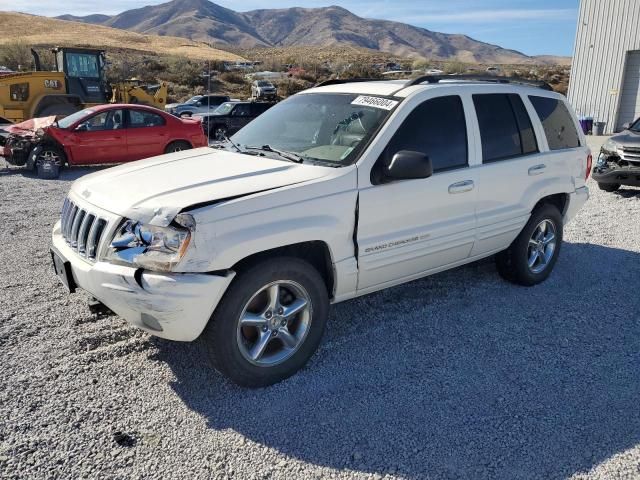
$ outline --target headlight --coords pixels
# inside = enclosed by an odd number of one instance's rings
[[[171,271],[183,257],[191,241],[191,235],[195,228],[195,221],[191,215],[185,214],[178,214],[170,226],[162,227],[147,225],[128,219],[118,230],[113,239],[107,253],[105,260],[114,263],[137,266],[143,268],[159,271]]]
[[[617,153],[618,145],[615,141],[614,141],[610,139],[606,141],[602,147],[602,150],[611,153]]]

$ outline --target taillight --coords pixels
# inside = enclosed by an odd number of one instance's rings
[[[590,153],[587,157],[586,166],[585,181],[588,180],[589,177],[592,169],[592,160],[593,162],[592,156]]]

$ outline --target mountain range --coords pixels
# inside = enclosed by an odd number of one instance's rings
[[[166,35],[211,43],[220,48],[227,46],[244,49],[259,47],[281,47],[311,45],[316,46],[332,46],[345,45],[387,52],[399,56],[480,63],[506,64],[549,63],[566,63],[566,57],[532,57],[519,52],[473,39],[465,35],[441,33],[399,22],[362,18],[341,7],[265,9],[242,12],[237,12],[206,0],[174,0],[158,5],[141,7],[112,16],[96,14],[81,17],[63,14],[59,19],[95,24],[147,34]]]

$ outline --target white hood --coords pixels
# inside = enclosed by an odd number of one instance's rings
[[[71,188],[73,193],[98,207],[124,217],[156,225],[168,225],[177,214],[186,207],[254,193],[321,178],[332,173],[334,169],[327,167],[298,164],[261,157],[204,148],[179,152],[130,163],[88,175],[76,181]]]

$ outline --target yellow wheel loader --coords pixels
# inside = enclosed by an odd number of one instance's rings
[[[18,123],[31,118],[56,115],[65,116],[88,107],[109,102],[140,103],[164,109],[167,92],[165,83],[155,87],[147,87],[138,82],[124,82],[109,86],[105,77],[105,52],[101,50],[59,47],[54,50],[56,62],[56,72],[41,71],[39,55],[32,49],[36,71],[30,72],[5,74],[0,77],[0,116],[14,123]]]

